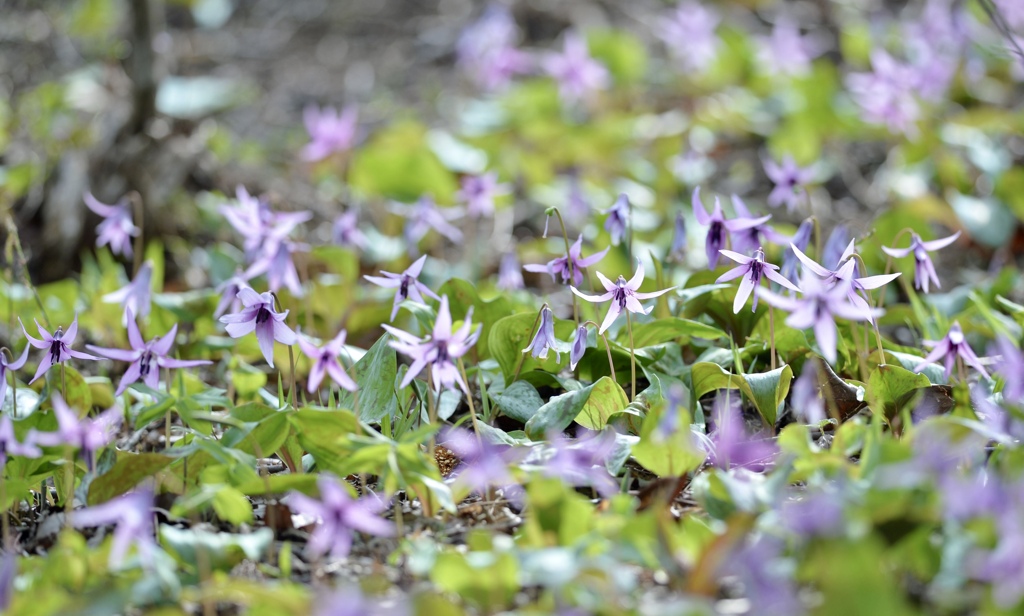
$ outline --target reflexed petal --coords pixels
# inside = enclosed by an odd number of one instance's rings
[[[136,360],[141,355],[140,351],[98,347],[87,343],[86,348],[93,352],[109,359],[120,361],[131,362]]]
[[[742,265],[748,264],[755,259],[749,257],[730,250],[724,249],[720,249],[719,253],[736,262]]]
[[[715,282],[717,284],[731,281],[747,274],[750,270],[749,265],[742,265],[729,270],[721,275]]]
[[[738,314],[743,307],[753,291],[755,286],[753,279],[748,276],[742,278],[733,304],[734,314]]]
[[[13,370],[17,370],[23,367],[27,360],[28,355],[31,345],[26,345],[20,357],[9,364],[7,364],[7,368]],[[2,400],[1,396],[0,400]]]
[[[312,366],[309,373],[308,378],[307,391],[312,394],[319,386],[323,378],[325,371],[325,366],[323,362],[318,360],[312,362]]]
[[[588,267],[595,264],[603,259],[611,247],[606,247],[606,248],[588,257],[575,259],[576,264],[580,267]]]
[[[425,263],[427,255],[422,255],[406,269],[404,273],[416,279],[420,274]]]
[[[366,275],[362,277],[372,283],[385,288],[397,288],[401,286],[401,282],[400,278],[389,278]]]
[[[170,351],[174,343],[177,331],[178,325],[174,324],[170,330],[162,337],[158,339],[153,343],[152,350],[157,356],[166,356]]]
[[[344,369],[336,362],[329,362],[326,367],[327,372],[338,385],[349,391],[356,391],[358,386]]]
[[[44,335],[43,339],[37,339],[28,334],[19,316],[18,321],[22,328],[24,334],[29,344],[30,345],[38,349],[45,349],[49,347],[49,343]],[[45,333],[41,326],[36,322],[38,328]]]
[[[599,334],[603,334],[615,320],[621,311],[618,303],[613,302],[610,306],[608,312],[599,329]]]
[[[284,345],[289,346],[295,343],[297,336],[294,331],[275,315],[275,318],[270,319],[267,323],[272,323],[273,338]]]
[[[600,272],[596,272],[597,277],[606,290],[607,291],[614,291],[617,287],[617,285],[611,281]]]
[[[64,334],[62,338],[62,342],[69,347],[72,345],[77,336],[78,330],[78,316],[77,311],[73,320]]]
[[[48,353],[44,357],[40,362],[36,372],[33,378],[29,381],[29,385],[34,382],[40,378],[53,364]]]
[[[452,335],[452,319],[449,308],[449,304],[447,296],[442,296],[440,304],[433,329],[433,335],[434,339],[444,339]]]
[[[775,282],[788,289],[799,292],[801,291],[797,286],[784,277],[774,269],[771,267],[765,267],[762,271],[768,280]]]
[[[610,291],[604,294],[597,296],[591,296],[581,292],[575,287],[569,287],[573,293],[579,297],[587,301],[598,303],[607,301],[613,297],[613,293]]]
[[[711,223],[711,218],[704,206],[700,198],[700,187],[696,186],[692,194],[692,205],[693,213],[699,224],[706,226]]]
[[[633,296],[639,299],[644,300],[653,298],[658,297],[675,289],[677,287],[673,286],[662,290],[650,292],[637,292],[633,293]]]
[[[644,267],[642,262],[637,258],[637,269],[632,278],[627,282],[626,286],[633,291],[637,291],[643,283],[644,277]]]
[[[810,270],[817,275],[823,278],[830,276],[833,272],[822,266],[811,259],[805,254],[795,244],[791,243],[790,248],[798,259]]]
[[[940,239],[925,242],[921,242],[921,244],[927,251],[936,251],[949,245],[956,241],[961,236],[961,231],[957,231],[956,233],[948,237]]]
[[[861,288],[870,290],[879,288],[899,277],[902,273],[894,273],[896,274],[870,276],[856,279],[856,282]]]
[[[814,325],[814,330],[819,349],[825,359],[831,363],[835,363],[836,357],[837,329],[834,321],[828,316],[818,317]]]
[[[902,258],[908,256],[914,248],[913,246],[906,248],[891,248],[883,246],[882,245],[882,249],[886,254],[895,258]]]

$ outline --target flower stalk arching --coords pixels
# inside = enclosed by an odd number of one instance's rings
[[[292,407],[295,408],[296,394],[296,378],[294,352],[292,346],[294,345],[287,345],[288,347],[291,384],[290,391],[290,396]],[[283,306],[276,292],[271,291],[270,293],[274,300],[275,309],[277,312],[281,312]]]
[[[562,235],[565,245],[567,264],[569,269],[569,280],[574,280],[574,266],[572,258],[570,256],[570,244],[567,233],[567,229],[564,223],[563,216],[557,207],[550,207],[546,212],[548,217],[553,215],[557,217],[560,225]],[[573,306],[574,322],[579,326],[579,315],[578,302],[575,295],[572,296]]]

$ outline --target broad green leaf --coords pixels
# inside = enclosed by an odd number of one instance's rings
[[[727,334],[719,328],[688,319],[673,317],[667,317],[634,326],[633,331],[633,341],[637,349],[682,338],[700,338],[710,340],[727,338]],[[619,340],[628,341],[628,336],[623,337],[625,333],[623,329],[620,333]]]
[[[602,377],[592,387],[591,392],[583,408],[575,418],[576,422],[588,428],[595,430],[603,430],[607,424],[609,417],[616,413],[623,411],[629,405],[629,400],[622,388],[609,377]]]
[[[695,446],[690,427],[690,415],[685,408],[671,408],[664,403],[655,407],[645,418],[641,427],[639,442],[632,446],[632,456],[641,466],[662,477],[676,477],[696,469],[703,463],[706,455]],[[661,430],[663,413],[674,411],[680,414],[675,424],[675,431],[670,434],[663,434]]]
[[[525,430],[530,439],[538,440],[546,438],[546,434],[552,430],[560,432],[567,428],[580,413],[586,404],[595,386],[593,384],[579,390],[552,397],[548,402],[538,409],[535,415],[526,423]]]
[[[103,503],[132,489],[142,480],[159,472],[176,460],[172,457],[154,453],[145,453],[139,454],[117,451],[117,461],[109,471],[95,478],[90,484],[87,501],[89,505],[93,505]]]
[[[866,396],[873,410],[883,412],[886,418],[891,419],[897,415],[904,405],[908,403],[919,388],[929,387],[931,383],[925,374],[917,374],[896,365],[883,364],[873,371],[869,377],[866,389]]]
[[[793,376],[792,368],[787,364],[780,368],[765,373],[749,374],[743,375],[748,388],[742,388],[744,392],[748,394],[762,416],[770,427],[775,425],[779,408],[787,396]]]
[[[397,371],[397,353],[388,343],[393,338],[387,333],[380,337],[354,366],[355,380],[360,389],[355,394],[345,391],[341,399],[341,406],[355,409],[357,395],[359,419],[368,423],[377,423],[388,411],[390,402],[394,395],[394,384]]]
[[[517,381],[500,393],[493,396],[495,402],[504,415],[525,424],[533,417],[544,402],[534,386],[525,381]]]
[[[266,554],[273,540],[273,531],[269,528],[261,528],[250,533],[240,534],[209,532],[195,528],[181,528],[161,524],[159,531],[161,543],[177,560],[197,571],[200,563],[198,554],[201,550],[204,554],[205,566],[218,571],[227,571],[245,559],[260,561]]]
[[[229,486],[220,486],[213,499],[212,504],[214,510],[219,518],[231,524],[236,525],[251,522],[253,518],[252,506],[243,493],[237,489]]]
[[[747,394],[749,390],[743,377],[739,375],[731,374],[716,363],[706,362],[697,362],[691,368],[691,381],[693,394],[698,401],[704,394],[723,389],[742,389]]]
[[[521,353],[529,344],[535,332],[534,326],[537,321],[537,313],[521,313],[502,318],[493,325],[488,336],[490,354],[498,363],[506,383],[511,384],[513,376],[520,361],[522,362],[520,374],[539,368],[549,373],[557,373],[562,362],[567,362],[567,356],[563,353],[560,362],[553,351],[549,352],[547,360],[534,359],[530,354]],[[555,318],[555,336],[562,341],[572,338],[574,326],[572,322]]]

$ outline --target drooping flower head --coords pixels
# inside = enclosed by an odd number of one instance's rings
[[[563,51],[559,53],[549,53],[542,61],[542,68],[558,82],[560,95],[564,104],[574,104],[584,100],[596,91],[608,88],[610,84],[610,75],[605,66],[591,57],[585,38],[577,32],[570,31],[565,34]]]
[[[597,296],[586,295],[578,290],[575,286],[571,287],[572,292],[586,301],[595,302],[603,302],[611,300],[608,312],[599,330],[599,334],[603,334],[623,310],[639,314],[649,314],[654,306],[644,309],[639,301],[657,297],[674,289],[673,287],[653,292],[638,292],[644,280],[644,267],[638,258],[637,263],[637,269],[633,277],[628,282],[621,274],[616,282],[612,282],[598,271],[597,276],[606,290],[604,294]]]
[[[397,289],[394,300],[390,320],[393,321],[399,310],[400,304],[409,298],[419,303],[424,303],[423,294],[438,301],[440,297],[428,287],[422,283],[418,279],[428,255],[423,255],[400,274],[382,271],[383,277],[364,275],[365,279],[381,287]]]
[[[564,350],[564,343],[555,337],[554,328],[554,320],[552,312],[546,303],[541,309],[540,314],[540,323],[534,336],[530,343],[522,352],[525,353],[531,353],[532,357],[540,359],[546,359],[548,355],[548,350],[555,350],[557,361],[560,361],[561,352]]]
[[[226,220],[243,238],[243,247],[249,260],[256,260],[261,253],[276,250],[276,244],[288,236],[298,225],[311,219],[313,214],[309,211],[287,212],[274,212],[267,200],[256,196],[250,195],[243,185],[238,185],[236,189],[237,202],[234,206],[222,205],[219,210]]]
[[[264,248],[243,275],[247,280],[265,274],[269,290],[276,293],[283,287],[287,288],[294,297],[301,297],[304,293],[294,260],[294,253],[299,252],[305,252],[309,250],[308,244],[295,242],[285,238],[275,240],[269,239]]]
[[[1014,345],[1012,341],[1003,336],[999,336],[993,345],[989,347],[989,355],[1001,358],[997,365],[999,366],[996,373],[1003,377],[1005,384],[1002,392],[1004,400],[1012,404],[1018,404],[1024,401],[1024,353]]]
[[[765,172],[775,185],[767,200],[768,206],[775,207],[785,204],[790,213],[798,207],[805,186],[814,178],[814,170],[810,168],[800,168],[790,155],[785,155],[780,165],[771,160],[764,160]]]
[[[238,293],[244,288],[249,288],[248,280],[243,271],[237,270],[235,275],[224,281],[216,287],[215,291],[222,295],[213,314],[213,318],[218,318],[230,310],[237,313],[241,307],[241,301],[238,297]]]
[[[514,250],[511,250],[503,255],[499,264],[498,279],[496,284],[497,288],[505,291],[509,291],[523,289],[525,286],[521,270],[522,267]]]
[[[110,408],[94,418],[79,418],[78,414],[67,405],[59,393],[55,392],[51,396],[52,407],[58,423],[58,430],[54,432],[41,432],[36,435],[35,442],[40,445],[53,447],[66,446],[77,449],[90,470],[94,469],[95,452],[112,442],[124,417],[124,412],[118,405]]]
[[[339,357],[344,348],[347,332],[343,329],[331,340],[319,348],[301,336],[297,338],[300,349],[312,361],[308,381],[307,392],[312,393],[317,390],[325,374],[341,387],[349,391],[356,391],[359,387],[346,372],[339,362]]]
[[[358,108],[354,105],[348,105],[339,113],[337,109],[330,107],[318,108],[311,104],[304,109],[303,118],[305,126],[311,140],[302,150],[300,154],[303,160],[314,162],[322,160],[334,153],[346,152],[352,148],[355,142],[358,117]]]
[[[719,42],[715,32],[721,16],[697,2],[688,0],[680,3],[668,17],[659,23],[656,34],[666,45],[684,73],[694,73],[706,70],[718,54]]]
[[[33,346],[27,343],[20,357],[9,362],[6,354],[0,351],[0,404],[4,402],[7,386],[7,375],[8,371],[15,371],[21,369],[25,364],[27,360],[29,349]],[[17,412],[17,405],[13,404],[12,408]]]
[[[808,424],[816,425],[827,418],[825,412],[824,400],[821,393],[821,386],[819,380],[819,374],[816,359],[805,362],[801,375],[794,381],[790,400],[794,415],[798,420]]]
[[[401,384],[402,388],[407,387],[418,374],[426,367],[430,367],[434,390],[451,389],[457,384],[468,397],[469,393],[468,386],[462,378],[455,361],[466,353],[478,340],[481,330],[472,331],[472,306],[468,311],[461,327],[453,331],[453,324],[450,312],[447,295],[441,297],[432,335],[424,339],[420,339],[406,332],[385,324],[383,328],[398,339],[388,344],[413,360]]]
[[[683,261],[685,257],[688,245],[685,217],[680,210],[675,217],[673,238],[668,257],[672,260],[679,262]]]
[[[465,206],[467,216],[471,218],[479,218],[491,216],[495,209],[494,201],[497,197],[509,194],[510,190],[509,186],[498,182],[497,173],[491,172],[480,175],[465,175],[461,182],[461,187],[456,196],[457,201]]]
[[[727,221],[722,210],[718,197],[715,198],[715,205],[712,213],[708,214],[700,198],[700,186],[694,189],[692,200],[692,205],[694,216],[700,224],[708,227],[705,244],[705,250],[710,270],[717,266],[720,250],[726,247],[726,233],[737,233],[763,224],[770,219],[770,215],[754,219],[748,218],[735,218]]]
[[[36,444],[37,431],[31,428],[23,441],[19,442],[15,434],[13,421],[9,415],[5,414],[0,419],[0,470],[2,470],[10,455],[22,456],[28,458],[38,458],[42,453]]]
[[[734,391],[724,390],[716,394],[712,414],[714,431],[709,434],[713,447],[708,461],[718,467],[727,469],[731,467],[762,468],[777,455],[778,449],[772,440],[760,434],[749,435],[746,429],[739,404],[739,394]]]
[[[784,253],[780,274],[787,279],[792,279],[796,277],[798,259],[793,249],[794,246],[804,252],[809,244],[814,227],[813,219],[806,219],[800,225],[794,235],[787,244]]]
[[[242,302],[244,308],[239,312],[221,316],[219,321],[225,324],[225,330],[233,339],[255,332],[261,351],[270,367],[274,368],[273,357],[273,344],[275,340],[288,346],[295,344],[297,336],[284,322],[290,310],[279,313],[275,310],[275,298],[269,291],[258,295],[251,287],[239,290],[238,297]]]
[[[528,73],[532,69],[533,63],[529,54],[516,48],[518,29],[512,16],[507,7],[499,4],[490,4],[479,19],[463,31],[456,44],[456,62],[480,88],[490,92],[504,90],[516,75]]]
[[[140,267],[135,277],[130,283],[118,290],[104,295],[101,299],[107,303],[120,303],[123,309],[122,316],[122,325],[126,326],[132,314],[144,319],[148,315],[151,309],[151,293],[153,266],[152,262],[147,260]]]
[[[332,227],[332,239],[334,243],[344,247],[352,248],[361,250],[365,248],[368,241],[366,237],[358,227],[357,220],[358,216],[356,210],[350,209],[338,216],[335,220]]]
[[[768,243],[775,244],[785,244],[790,238],[778,232],[766,222],[764,222],[750,227],[738,230],[730,233],[731,247],[736,252],[749,255]],[[734,194],[730,196],[737,219],[761,220],[754,217],[741,198]]]
[[[131,544],[135,544],[139,561],[146,567],[152,565],[154,555],[159,549],[154,537],[153,509],[154,505],[154,491],[150,488],[142,488],[115,498],[102,504],[73,511],[71,522],[77,528],[116,525],[109,557],[109,567],[120,568]]]
[[[911,232],[911,245],[907,248],[892,248],[883,246],[882,250],[887,254],[895,258],[901,258],[913,253],[915,264],[915,288],[927,293],[929,292],[929,281],[933,282],[938,289],[942,287],[928,253],[936,251],[950,245],[960,236],[961,232],[959,231],[954,234],[945,238],[924,242],[917,233]]]
[[[579,286],[583,280],[582,270],[595,264],[603,258],[610,248],[607,248],[588,257],[582,259],[582,233],[570,247],[568,256],[559,257],[550,261],[546,264],[527,264],[522,267],[527,271],[537,273],[548,273],[551,277],[553,282],[557,283],[556,274],[560,276],[562,284],[570,284]]]
[[[977,356],[967,342],[959,323],[954,321],[945,337],[938,341],[925,340],[923,344],[933,350],[914,368],[914,372],[920,372],[929,364],[943,359],[945,367],[945,375],[947,379],[950,377],[955,363],[958,358],[968,365],[974,368],[984,376],[990,378],[987,372]]]
[[[86,206],[92,211],[104,219],[97,227],[97,248],[108,244],[113,255],[133,256],[132,240],[141,233],[139,228],[133,224],[130,203],[127,198],[122,198],[117,204],[109,205],[100,202],[89,192],[85,192],[84,199]]]
[[[856,73],[848,75],[846,82],[850,93],[861,108],[862,118],[868,123],[885,125],[891,133],[897,134],[902,133],[911,138],[916,137],[918,131],[915,125],[921,114],[921,108],[914,94],[919,85],[918,71],[914,67],[896,60],[882,48],[874,48],[871,53],[872,73]]]
[[[849,302],[868,316],[867,321],[874,322],[868,302],[868,291],[879,288],[899,277],[901,273],[862,277],[856,277],[857,264],[856,260],[852,258],[854,254],[855,240],[851,240],[839,260],[839,265],[836,270],[831,270],[812,260],[793,244],[790,248],[807,269],[821,278],[827,287],[842,286],[847,289],[847,298]]]
[[[740,266],[728,271],[717,279],[715,283],[722,283],[741,278],[740,285],[734,301],[734,313],[739,313],[755,288],[758,288],[763,277],[791,290],[799,292],[799,288],[778,273],[778,266],[766,262],[763,250],[758,248],[753,257],[747,257],[738,253],[724,249],[720,251],[723,255],[740,264]],[[753,304],[752,311],[756,311],[758,298],[755,294]]]
[[[462,428],[446,428],[439,434],[438,443],[457,455],[462,463],[455,469],[458,473],[456,483],[474,492],[483,493],[490,487],[503,488],[517,483],[507,467],[516,455],[512,448],[508,446],[489,442]]]
[[[317,500],[294,490],[288,494],[286,503],[293,512],[312,518],[317,524],[306,545],[307,555],[316,558],[328,552],[332,558],[345,558],[350,552],[355,531],[380,536],[393,536],[395,531],[393,525],[378,514],[388,507],[386,503],[373,493],[358,499],[352,498],[347,488],[335,477],[327,473],[317,475],[317,484],[321,500]]]
[[[578,363],[582,358],[587,347],[588,332],[586,324],[580,324],[577,328],[573,339],[570,351],[570,370],[575,370]]]
[[[73,357],[79,359],[96,360],[97,358],[91,355],[71,349],[78,332],[77,312],[73,321],[65,332],[60,325],[52,335],[48,332],[36,321],[36,326],[42,339],[37,339],[29,336],[19,316],[19,323],[30,345],[38,349],[43,349],[47,351],[40,362],[36,373],[30,383],[35,381],[53,366],[64,362]]]
[[[607,217],[603,228],[610,233],[611,239],[611,243],[616,246],[620,244],[627,231],[627,227],[630,215],[631,206],[628,197],[625,193],[620,193],[611,207],[603,212]]]

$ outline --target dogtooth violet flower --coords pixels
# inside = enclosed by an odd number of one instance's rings
[[[517,255],[513,249],[503,255],[499,264],[498,277],[496,285],[498,289],[509,291],[526,288],[521,271],[521,266]]]
[[[453,324],[450,312],[448,299],[445,294],[441,299],[431,336],[421,339],[389,325],[382,327],[398,339],[388,344],[413,360],[400,386],[404,389],[425,368],[429,365],[434,389],[440,392],[442,384],[445,389],[453,389],[457,383],[465,394],[469,395],[468,385],[463,381],[455,362],[473,346],[479,338],[482,329],[472,330],[472,307],[468,310],[462,325],[459,329],[453,331]]]
[[[836,270],[831,270],[819,264],[810,258],[794,245],[790,246],[797,258],[812,272],[823,279],[824,283],[830,286],[845,284],[848,291],[848,301],[869,316],[868,321],[873,323],[873,319],[868,302],[868,291],[879,288],[899,277],[900,273],[862,277],[856,277],[857,263],[852,257],[856,240],[851,240],[839,261],[839,265]]]
[[[615,447],[615,438],[609,432],[572,442],[556,430],[550,430],[547,436],[548,446],[554,451],[543,465],[542,473],[547,476],[560,479],[573,486],[590,486],[606,498],[618,492],[618,487],[605,465],[605,461],[612,453]]]
[[[997,373],[1004,377],[1005,383],[1002,393],[1005,401],[1014,404],[1024,401],[1024,353],[1013,344],[1010,339],[1001,335],[989,349],[989,356],[1001,356]]]
[[[780,165],[771,160],[765,160],[763,164],[766,173],[775,185],[768,198],[767,202],[770,207],[776,207],[785,204],[789,212],[795,210],[799,204],[802,189],[814,176],[813,168],[800,168],[790,155],[785,155]]]
[[[305,108],[303,114],[303,120],[311,141],[302,148],[300,155],[303,159],[310,162],[316,162],[324,159],[336,152],[344,152],[350,150],[355,142],[358,118],[358,108],[354,105],[348,105],[340,113],[333,107],[316,108],[313,104]]]
[[[848,228],[844,225],[839,224],[833,228],[820,252],[820,262],[826,264],[834,263],[837,269],[845,259],[852,255],[852,249],[850,245],[851,236]]]
[[[297,491],[289,492],[286,503],[292,511],[316,520],[316,527],[311,534],[306,547],[307,554],[316,557],[329,552],[332,558],[345,558],[351,550],[354,530],[378,536],[393,536],[395,531],[393,525],[378,514],[388,506],[377,495],[369,494],[358,499],[353,498],[344,484],[329,473],[321,473],[317,478],[317,485],[320,495],[319,501]]]
[[[356,391],[358,386],[345,371],[341,365],[338,358],[344,348],[347,332],[343,329],[335,337],[319,348],[301,336],[298,337],[298,344],[303,353],[310,359],[312,364],[309,375],[307,391],[312,394],[319,386],[325,374],[341,387],[349,391]]]
[[[583,36],[571,30],[565,34],[562,53],[549,53],[542,61],[542,68],[557,81],[563,103],[569,104],[581,101],[595,91],[606,89],[610,83],[610,74],[604,65],[593,59],[589,52],[587,42]]]
[[[236,190],[237,205],[233,206],[225,205],[220,206],[219,210],[226,220],[243,238],[243,247],[248,258],[253,259],[268,248],[276,247],[276,242],[287,237],[298,225],[311,219],[313,214],[309,211],[287,212],[276,212],[271,209],[269,204],[265,199],[250,195],[243,185],[237,185]]]
[[[558,257],[545,264],[527,264],[522,267],[527,271],[537,273],[548,273],[551,277],[553,282],[557,283],[556,274],[561,276],[562,284],[580,285],[583,281],[583,269],[595,264],[603,258],[611,247],[609,247],[586,258],[582,258],[582,233],[576,241],[571,245],[567,256]]]
[[[290,311],[276,312],[274,296],[268,291],[258,295],[252,288],[243,288],[237,293],[244,306],[240,312],[220,316],[219,321],[225,324],[225,329],[232,338],[239,338],[247,334],[255,332],[260,349],[268,364],[273,368],[273,344],[275,340],[289,347],[296,342],[297,335],[283,322]]]
[[[674,223],[674,230],[672,242],[669,251],[669,258],[676,261],[681,261],[685,258],[688,245],[685,217],[682,212],[677,212]]]
[[[616,246],[620,244],[626,233],[630,210],[630,203],[628,197],[625,193],[620,193],[611,207],[603,212],[607,217],[603,228],[610,233],[612,244]]]
[[[491,215],[494,211],[494,199],[510,193],[508,185],[499,183],[497,174],[492,172],[480,175],[467,175],[462,178],[460,189],[456,195],[457,201],[464,204],[467,215],[472,218],[479,218]]]
[[[83,197],[86,207],[104,219],[97,226],[97,247],[109,245],[111,252],[116,255],[133,256],[132,240],[141,233],[139,228],[133,224],[129,200],[123,197],[117,204],[111,205],[104,204],[97,200],[90,192],[86,192]]]
[[[709,436],[713,445],[708,457],[708,462],[718,467],[727,469],[731,467],[762,467],[776,456],[779,451],[774,441],[759,434],[749,435],[743,420],[737,393],[725,390],[718,393],[714,400],[712,414],[714,429]]]
[[[555,350],[557,361],[560,361],[561,352],[565,350],[566,345],[555,337],[553,313],[546,304],[541,308],[540,315],[540,322],[536,332],[530,343],[521,353],[531,352],[533,358],[546,359],[550,350]]]
[[[149,314],[151,307],[151,293],[153,266],[152,262],[147,260],[140,267],[134,279],[129,283],[120,289],[102,296],[102,300],[107,303],[120,303],[122,307],[122,325],[126,326],[132,314],[144,319]]]
[[[693,1],[686,1],[679,4],[670,16],[660,22],[656,34],[665,44],[684,72],[688,73],[701,71],[713,62],[718,52],[719,42],[714,32],[720,20],[718,14]]]
[[[752,258],[729,250],[721,249],[721,254],[741,265],[723,274],[717,279],[716,283],[726,282],[741,278],[740,284],[734,300],[734,313],[739,313],[754,289],[758,287],[763,277],[773,281],[788,289],[799,292],[799,288],[778,273],[778,266],[765,261],[765,256],[762,249],[758,248]],[[756,311],[758,298],[755,294],[752,311]]]
[[[439,296],[418,280],[418,279],[428,255],[422,255],[405,270],[399,274],[382,271],[383,277],[364,275],[364,279],[381,287],[397,289],[394,299],[390,320],[393,321],[399,310],[400,304],[408,298],[419,303],[424,303],[423,294],[436,300],[440,300]]]
[[[923,344],[933,350],[914,368],[914,372],[921,372],[928,364],[943,360],[945,367],[945,377],[949,379],[955,362],[958,357],[966,364],[971,366],[987,378],[991,378],[980,361],[967,342],[959,323],[954,321],[945,337],[938,341],[924,340]]]
[[[812,36],[801,36],[798,24],[788,16],[783,15],[777,19],[770,36],[762,38],[758,55],[762,63],[772,72],[788,75],[799,76],[807,74],[810,70],[812,60],[822,52],[821,46]]]
[[[154,493],[151,488],[143,488],[117,497],[101,504],[73,511],[71,522],[76,527],[95,527],[116,524],[109,556],[109,567],[120,568],[130,546],[135,545],[140,562],[146,567],[153,562],[154,553],[159,549],[155,540],[153,519]]]
[[[599,334],[603,334],[624,309],[637,314],[649,314],[654,306],[644,309],[639,301],[657,297],[674,289],[674,287],[652,292],[638,292],[644,280],[644,267],[638,258],[636,272],[628,282],[621,274],[616,282],[612,282],[598,271],[597,276],[607,292],[597,296],[592,296],[582,293],[574,286],[570,287],[573,293],[587,301],[596,302],[612,301],[607,314],[600,327]]]
[[[419,241],[423,239],[431,228],[454,243],[462,240],[463,233],[458,229],[448,222],[462,213],[459,208],[440,209],[430,195],[423,195],[415,204],[409,205],[398,203],[393,204],[391,210],[405,219],[404,236],[409,248],[410,253],[414,252]]]
[[[827,418],[825,411],[824,401],[822,397],[817,364],[815,361],[806,361],[801,374],[792,384],[791,405],[794,415],[804,423],[816,425]]]
[[[583,356],[587,347],[588,330],[586,324],[580,324],[577,328],[570,349],[570,369],[575,370],[576,366]]]
[[[364,249],[367,244],[367,238],[357,226],[357,212],[354,210],[348,210],[337,217],[332,226],[332,238],[335,243],[342,246],[359,249]]]
[[[43,349],[47,350],[39,364],[37,371],[30,384],[38,379],[54,365],[65,362],[72,357],[80,359],[97,360],[95,356],[83,352],[75,351],[70,348],[77,336],[78,329],[77,312],[73,321],[65,332],[60,325],[52,335],[48,332],[36,321],[37,328],[42,339],[37,339],[29,336],[19,316],[19,323],[30,345],[38,349]]]
[[[749,254],[760,248],[767,243],[782,244],[788,242],[790,238],[778,232],[765,222],[751,227],[730,233],[731,241],[731,248],[735,251],[742,254]],[[733,193],[731,199],[737,219],[755,219],[741,198]]]
[[[31,345],[27,344],[24,349],[20,357],[9,362],[6,354],[0,351],[0,403],[4,402],[7,386],[7,374],[9,370],[15,371],[20,369],[25,365]],[[15,405],[14,410],[18,411]]]
[[[50,447],[65,446],[77,449],[90,470],[94,469],[95,452],[112,442],[124,417],[124,411],[118,406],[111,407],[94,418],[85,417],[80,419],[78,414],[67,405],[59,393],[54,392],[51,399],[53,410],[58,423],[57,432],[45,432],[37,433],[35,440],[37,444]]]
[[[708,227],[705,243],[705,250],[710,270],[714,269],[717,265],[721,249],[726,247],[726,233],[737,233],[761,225],[771,219],[770,215],[754,219],[748,218],[735,218],[727,221],[722,211],[719,198],[715,197],[715,205],[712,213],[708,214],[700,198],[700,186],[694,189],[692,197],[692,205],[694,216],[700,224]]]
[[[115,396],[119,396],[132,384],[142,379],[146,386],[154,390],[158,388],[160,377],[159,368],[171,369],[192,367],[212,364],[210,360],[179,360],[168,356],[175,339],[177,328],[177,323],[162,337],[156,337],[145,343],[133,315],[130,311],[128,315],[127,333],[131,349],[126,350],[85,345],[90,350],[106,358],[130,363],[115,392]]]
[[[515,75],[529,72],[532,64],[529,54],[515,48],[518,31],[513,17],[506,6],[491,3],[476,22],[464,29],[456,43],[456,62],[478,86],[490,92],[504,89]]]
[[[929,292],[929,281],[933,282],[938,289],[942,287],[928,253],[936,251],[948,246],[958,239],[962,232],[958,231],[954,234],[945,238],[929,241],[923,241],[921,237],[915,233],[911,231],[911,245],[907,248],[892,248],[883,246],[882,250],[887,254],[895,258],[901,258],[913,253],[915,264],[915,288],[927,293]]]
[[[788,244],[785,249],[780,274],[787,279],[793,279],[797,274],[797,267],[798,259],[793,249],[794,246],[802,251],[806,250],[811,238],[814,228],[814,223],[812,219],[805,219],[800,225]]]
[[[35,429],[30,429],[22,441],[18,442],[14,429],[14,425],[10,415],[4,414],[0,421],[0,470],[5,465],[9,455],[16,455],[28,458],[37,458],[43,453],[35,444],[37,433]]]
[[[304,293],[293,258],[294,252],[307,252],[309,248],[308,244],[293,242],[285,238],[275,239],[271,238],[267,240],[263,249],[245,272],[244,276],[249,279],[266,274],[267,284],[270,291],[275,292],[286,286],[294,297],[301,297]]]
[[[458,468],[457,484],[477,493],[483,493],[491,486],[503,488],[517,483],[507,467],[518,453],[510,446],[492,443],[462,428],[445,428],[439,435],[438,444],[456,454],[461,462]]]
[[[249,288],[248,280],[243,271],[237,270],[235,275],[224,281],[217,286],[215,292],[222,294],[213,315],[217,319],[229,310],[233,312],[239,312],[241,305],[241,301],[238,297],[239,291],[244,288]]]

